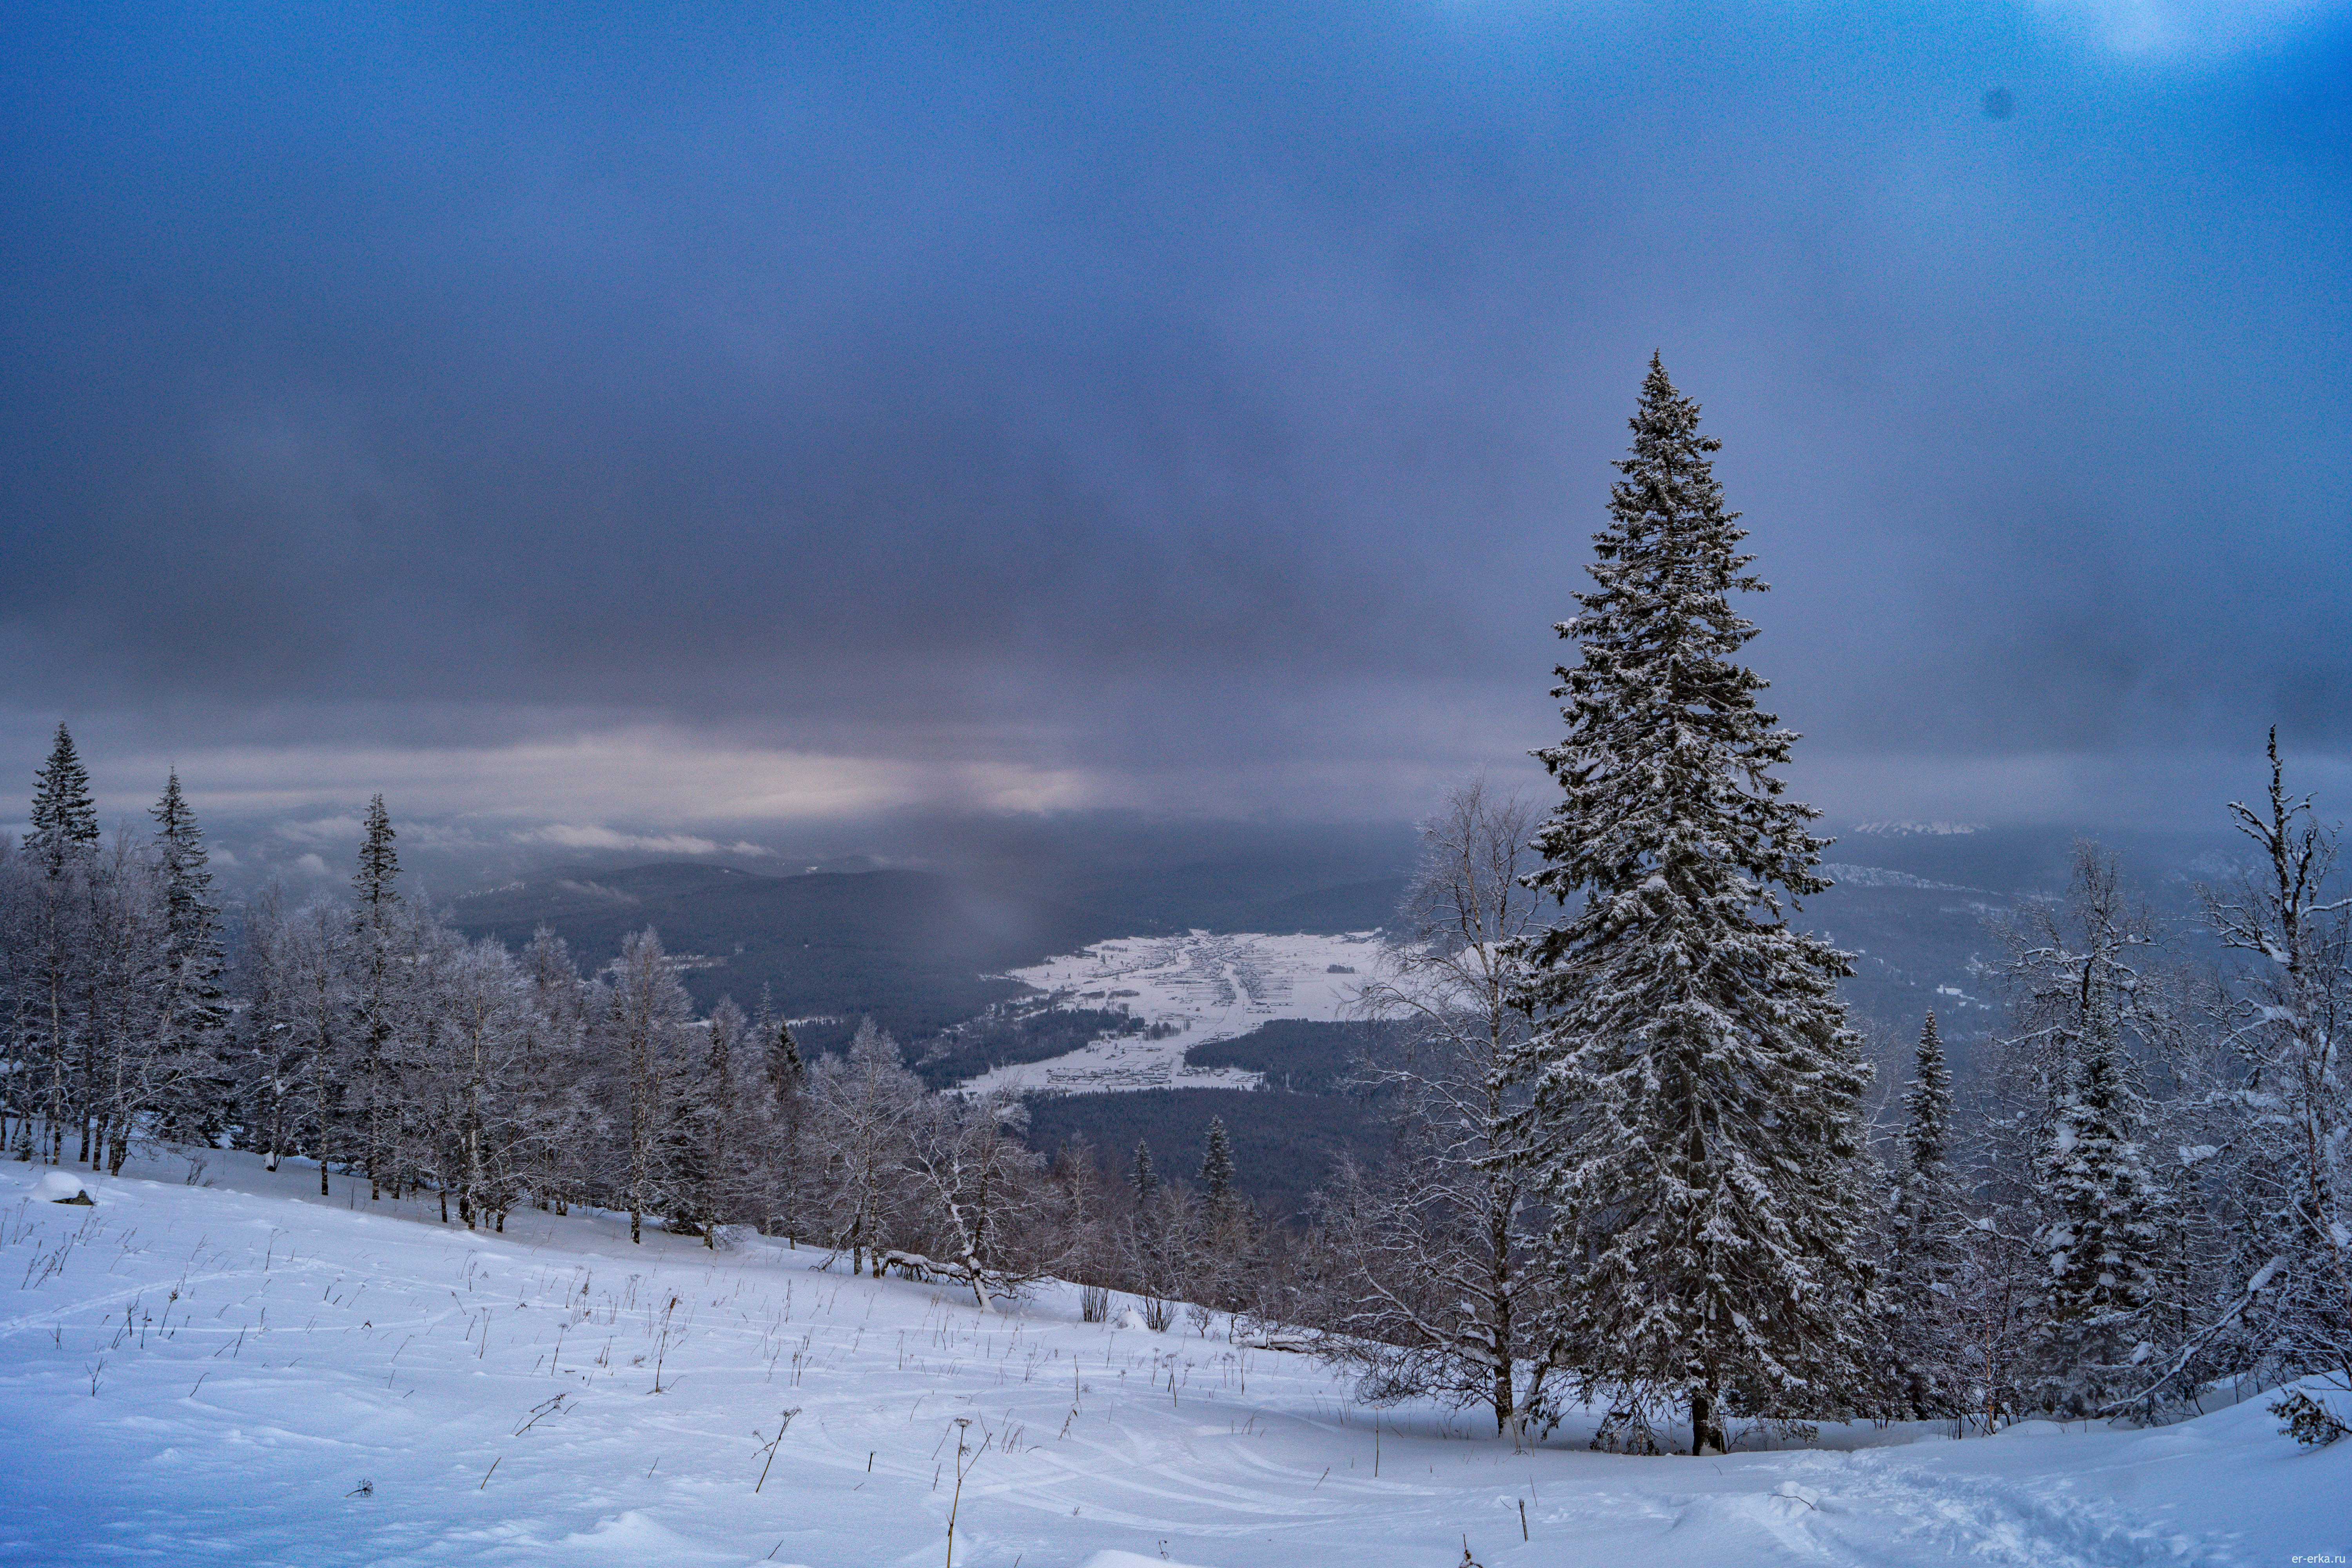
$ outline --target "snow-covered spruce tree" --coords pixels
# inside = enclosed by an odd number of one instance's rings
[[[58,723],[49,757],[37,774],[25,847],[51,879],[60,878],[74,859],[95,858],[101,835],[88,775],[67,725]]]
[[[156,1134],[167,1141],[210,1144],[226,1130],[235,1111],[237,1087],[236,1067],[229,1058],[228,1009],[222,984],[226,963],[204,836],[173,769],[154,808],[156,860],[164,906],[164,948],[158,966],[153,1050],[161,1069],[156,1103]]]
[[[1618,1399],[1686,1403],[1696,1453],[1723,1448],[1725,1410],[1788,1419],[1843,1415],[1860,1404],[1872,1377],[1866,1327],[1879,1316],[1866,1251],[1876,1216],[1864,1185],[1860,1100],[1869,1077],[1835,990],[1845,956],[1789,924],[1782,902],[1822,890],[1812,810],[1782,797],[1792,736],[1755,703],[1765,683],[1734,658],[1756,629],[1731,609],[1732,594],[1762,590],[1710,466],[1719,443],[1698,434],[1698,412],[1654,357],[1591,574],[1579,616],[1559,627],[1582,656],[1559,671],[1567,737],[1537,753],[1565,792],[1534,842],[1545,863],[1530,884],[1568,907],[1564,921],[1524,944],[1536,1027],[1511,1058],[1533,1095],[1523,1122],[1532,1171],[1555,1216],[1545,1248],[1557,1281],[1554,1334],[1588,1389]]]
[[[381,794],[370,800],[353,884],[355,896],[353,960],[357,967],[354,988],[360,1014],[356,1032],[361,1156],[374,1201],[395,1177],[393,1166],[396,1089],[392,1081],[398,996],[398,865],[394,829]]]
[[[667,1136],[666,1214],[670,1230],[703,1237],[707,1247],[715,1247],[717,1229],[735,1209],[740,1182],[736,1164],[743,1155],[735,1082],[736,1058],[750,1025],[732,997],[722,997],[711,1012],[699,1060],[690,1047],[674,1077]]]
[[[46,763],[37,773],[23,854],[35,872],[27,889],[27,947],[34,955],[18,1014],[17,1076],[21,1080],[16,1151],[19,1160],[61,1160],[64,1127],[77,1098],[75,1074],[78,1057],[89,1043],[83,984],[90,912],[88,887],[96,871],[100,833],[89,781],[67,725],[59,723]]]
[[[2149,910],[2134,897],[2113,854],[2086,839],[2074,844],[2067,891],[2063,900],[2034,900],[2014,919],[1995,928],[2010,952],[2001,978],[2010,1000],[2012,1029],[1996,1043],[1993,1080],[1998,1091],[1997,1156],[2013,1171],[2028,1170],[2050,1141],[2057,1116],[2074,1087],[2096,1009],[2105,1008],[2127,1056],[2149,1059],[2167,1054],[2182,1024],[2175,994],[2160,959],[2160,931]]]
[[[1133,1153],[1129,1184],[1139,1208],[1149,1204],[1156,1194],[1160,1185],[1147,1142],[1139,1139]]]
[[[2171,1228],[2169,1198],[2146,1152],[2156,1121],[2141,1077],[2181,1055],[2182,1010],[2160,955],[2159,931],[2149,911],[2134,899],[2112,855],[2089,841],[2077,844],[2065,900],[2034,905],[2005,931],[2014,1030],[1998,1044],[1981,1190],[1993,1226],[2027,1241],[2033,1262],[2018,1305],[2024,1336],[2016,1381],[2026,1407],[2086,1415],[2151,1393],[2161,1353],[2179,1339],[2188,1312],[2185,1240]]]
[[[1953,1085],[1933,1012],[1926,1019],[1916,1048],[1914,1074],[1903,1098],[1905,1119],[1888,1215],[1889,1252],[1886,1288],[1894,1373],[1909,1415],[1916,1420],[1959,1415],[1966,1405],[1958,1362],[1953,1306],[1964,1238],[1961,1194],[1952,1164]]]
[[[756,1146],[748,1163],[744,1205],[764,1234],[793,1234],[793,1217],[805,1195],[810,1164],[809,1142],[808,1066],[788,1021],[779,1016],[765,988],[752,1031],[763,1046],[762,1069],[752,1095],[757,1111],[751,1119],[751,1134]]]
[[[1230,1135],[1221,1117],[1213,1117],[1204,1135],[1201,1180],[1202,1194],[1189,1274],[1195,1303],[1228,1311],[1241,1310],[1249,1297],[1248,1282],[1255,1271],[1259,1228],[1253,1205],[1236,1185],[1238,1173]]]
[[[1550,1359],[1542,1342],[1544,1270],[1532,1268],[1527,1167],[1511,1124],[1525,1098],[1507,1083],[1503,1067],[1528,1026],[1514,944],[1536,927],[1543,904],[1524,883],[1535,816],[1523,799],[1494,796],[1480,780],[1454,791],[1444,811],[1423,825],[1423,853],[1400,910],[1402,931],[1360,993],[1360,1012],[1379,1027],[1382,1048],[1368,1055],[1361,1074],[1391,1114],[1393,1154],[1375,1173],[1346,1169],[1323,1212],[1328,1286],[1316,1316],[1326,1353],[1360,1372],[1360,1392],[1379,1401],[1423,1397],[1491,1407],[1498,1434],[1520,1438],[1541,1410]]]
[[[2126,1075],[2113,991],[2104,985],[2091,991],[2074,1082],[2062,1101],[2042,1163],[2040,1207],[2045,1218],[2033,1238],[2049,1271],[2032,1342],[2045,1408],[2080,1416],[2108,1409],[2146,1384],[2158,1329],[2153,1319],[2159,1294],[2158,1260],[2165,1195],[2150,1172],[2137,1135],[2145,1120],[2144,1107]]]
[[[772,1000],[763,995],[759,1028],[766,1042],[765,1071],[772,1092],[780,1100],[797,1092],[806,1080],[807,1065],[790,1026],[790,1020],[776,1016]]]
[[[1234,1202],[1236,1197],[1234,1187],[1235,1169],[1229,1133],[1220,1117],[1213,1116],[1204,1135],[1202,1162],[1200,1176],[1205,1203],[1213,1213]]]

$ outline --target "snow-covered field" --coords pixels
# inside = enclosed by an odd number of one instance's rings
[[[814,1271],[823,1255],[764,1243],[721,1254],[666,1236],[634,1249],[608,1219],[520,1215],[504,1237],[477,1236],[337,1189],[320,1203],[313,1168],[267,1175],[240,1156],[214,1156],[208,1187],[129,1179],[97,1183],[93,1209],[37,1201],[40,1167],[0,1166],[0,1561],[28,1563],[321,1563],[940,1564],[956,1506],[956,1562],[983,1568],[1125,1563],[1458,1568],[1465,1544],[1481,1564],[1778,1563],[2171,1564],[2315,1563],[2352,1551],[2352,1443],[2306,1455],[2252,1402],[2157,1432],[2023,1429],[1964,1444],[1874,1429],[1829,1436],[1850,1449],[1642,1460],[1585,1452],[1586,1420],[1522,1455],[1430,1407],[1372,1413],[1313,1361],[1193,1333],[1086,1325],[1058,1286],[1009,1313],[984,1313],[950,1289]],[[953,1461],[959,1432],[979,1451],[955,1504]]]
[[[1013,978],[1052,994],[1056,1005],[1076,1008],[1126,1008],[1150,1025],[1170,1026],[1175,1032],[1157,1040],[1132,1036],[1109,1037],[1050,1060],[1001,1067],[967,1082],[971,1090],[1094,1092],[1166,1088],[1255,1088],[1264,1075],[1235,1068],[1190,1068],[1182,1059],[1190,1047],[1245,1035],[1272,1018],[1329,1021],[1342,1016],[1377,957],[1376,934],[1215,934],[1196,931],[1182,936],[1117,939],[1011,973]]]

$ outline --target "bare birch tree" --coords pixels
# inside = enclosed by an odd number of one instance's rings
[[[1516,954],[1539,917],[1538,897],[1524,885],[1536,813],[1517,796],[1496,796],[1481,780],[1460,787],[1423,829],[1423,853],[1402,909],[1403,931],[1360,995],[1360,1008],[1395,1041],[1390,1052],[1365,1068],[1371,1087],[1393,1108],[1396,1153],[1381,1173],[1345,1173],[1324,1215],[1338,1262],[1326,1342],[1334,1355],[1360,1368],[1367,1395],[1383,1401],[1426,1396],[1490,1406],[1499,1433],[1519,1437],[1539,1408],[1551,1351],[1540,1330],[1543,1277],[1529,1265],[1528,1169],[1513,1119],[1526,1100],[1506,1075],[1509,1053],[1527,1037],[1526,988]]]

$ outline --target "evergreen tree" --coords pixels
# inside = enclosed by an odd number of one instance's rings
[[[716,1228],[727,1216],[730,1194],[740,1185],[736,1167],[743,1152],[734,1142],[738,1124],[734,1091],[734,1053],[749,1025],[732,997],[722,997],[710,1015],[701,1060],[682,1062],[676,1079],[667,1155],[667,1218],[670,1230],[703,1236],[707,1247],[716,1247]]]
[[[772,1019],[772,1029],[762,1032],[769,1034],[766,1069],[772,1091],[780,1101],[799,1092],[806,1076],[806,1064],[786,1019]],[[763,1019],[772,1018],[772,1005],[763,1001],[762,1009]]]
[[[59,722],[47,764],[36,774],[36,789],[30,810],[26,848],[52,881],[61,878],[74,863],[87,864],[95,858],[100,834],[88,774],[66,724]]]
[[[89,885],[97,873],[99,826],[88,779],[66,724],[58,727],[47,763],[37,773],[25,851],[38,878],[31,892],[26,945],[34,975],[19,1007],[19,1024],[16,1154],[22,1162],[35,1158],[35,1117],[40,1121],[39,1152],[52,1163],[61,1162],[64,1130],[69,1119],[80,1119],[87,1139],[88,1121],[74,1115],[88,1093],[93,1036],[89,1005],[97,910]]]
[[[1528,1003],[1541,1020],[1510,1064],[1533,1091],[1525,1127],[1541,1190],[1555,1214],[1546,1256],[1563,1286],[1556,1297],[1559,1339],[1592,1389],[1617,1397],[1687,1401],[1696,1451],[1722,1448],[1724,1406],[1791,1418],[1848,1410],[1869,1375],[1861,1329],[1876,1311],[1864,1252],[1874,1217],[1863,1186],[1859,1102],[1868,1074],[1835,991],[1845,956],[1787,923],[1781,902],[1822,890],[1813,810],[1781,798],[1792,737],[1755,704],[1765,683],[1733,657],[1756,631],[1730,607],[1731,594],[1761,590],[1710,467],[1720,442],[1698,435],[1698,406],[1678,394],[1654,356],[1591,573],[1595,584],[1560,635],[1580,643],[1580,662],[1559,669],[1568,737],[1537,753],[1565,793],[1534,841],[1545,862],[1531,884],[1570,909],[1564,921],[1528,942]]]
[[[2076,1082],[2060,1108],[2042,1164],[2042,1209],[2047,1217],[2033,1237],[2047,1267],[2047,1290],[2038,1321],[2033,1357],[2042,1371],[2044,1405],[2062,1413],[2087,1415],[2133,1394],[2155,1349],[2151,1310],[2158,1299],[2165,1197],[2135,1136],[2146,1114],[2125,1075],[2113,988],[2100,985],[2091,993]]]
[[[1213,1117],[1205,1134],[1200,1177],[1207,1204],[1213,1213],[1222,1212],[1234,1202],[1234,1184],[1235,1170],[1229,1135],[1220,1117]]]
[[[743,1197],[763,1232],[772,1234],[785,1226],[792,1209],[803,1198],[809,1163],[808,1130],[808,1067],[788,1022],[778,1016],[770,992],[763,986],[761,1008],[752,1027],[755,1039],[764,1042],[763,1079],[768,1095],[758,1120],[761,1148],[745,1182]]]
[[[1134,1153],[1129,1180],[1139,1206],[1147,1205],[1158,1191],[1160,1185],[1146,1141],[1139,1140]]]
[[[394,843],[396,837],[382,794],[371,798],[363,831],[363,840],[353,881],[358,899],[369,920],[382,920],[389,905],[397,900],[396,883],[400,868]]]
[[[221,984],[226,964],[203,834],[173,769],[152,816],[156,823],[156,858],[165,909],[156,1043],[169,1082],[160,1099],[160,1133],[167,1139],[210,1143],[227,1127],[236,1090],[234,1065],[226,1058],[228,1010]]]
[[[1887,1297],[1893,1321],[1890,1337],[1902,1397],[1915,1419],[1956,1415],[1962,1408],[1950,1332],[1952,1292],[1962,1253],[1960,1196],[1951,1166],[1952,1083],[1934,1013],[1927,1014],[1917,1047],[1914,1074],[1904,1099],[1905,1121],[1895,1186],[1889,1207],[1890,1251]]]
[[[390,1148],[396,1131],[392,1122],[395,1089],[392,1082],[394,1013],[396,880],[399,869],[393,828],[382,794],[372,797],[353,883],[358,901],[355,958],[360,966],[360,1088],[362,1099],[362,1158],[369,1179],[372,1201],[380,1197],[384,1183],[396,1179]]]

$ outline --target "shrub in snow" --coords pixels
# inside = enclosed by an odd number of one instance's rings
[[[2270,1412],[2282,1419],[2281,1431],[2309,1449],[2324,1447],[2352,1432],[2352,1427],[2335,1415],[2326,1405],[2303,1389],[2293,1390],[2269,1406]]]

